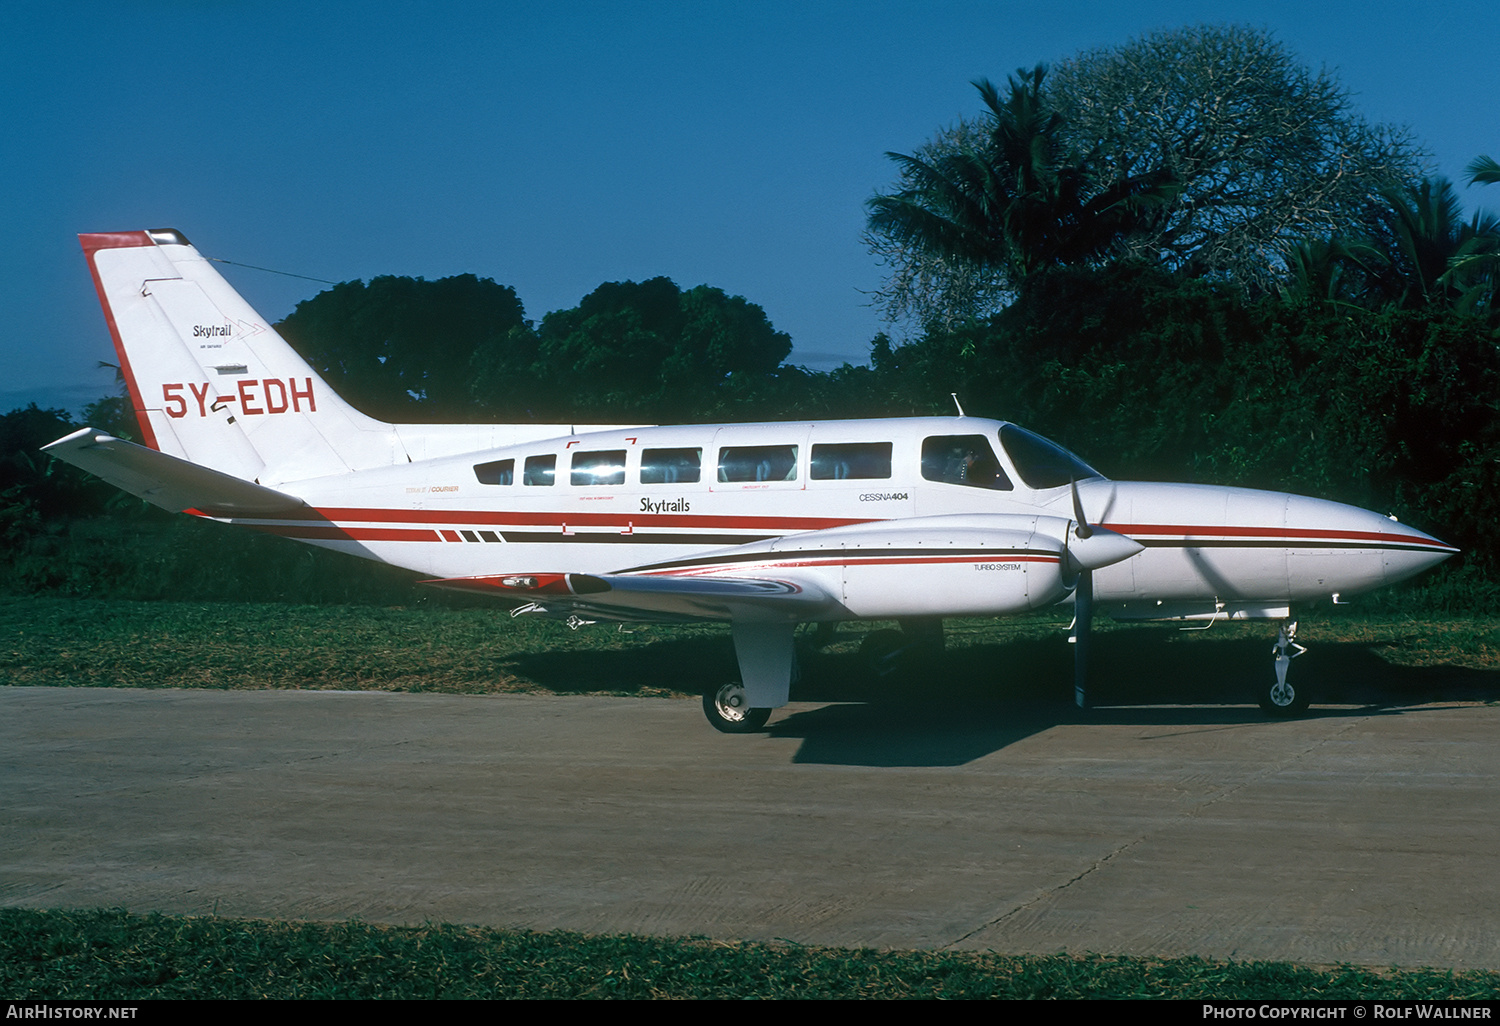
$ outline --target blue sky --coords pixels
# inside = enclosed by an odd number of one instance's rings
[[[979,111],[971,83],[1163,28],[1235,22],[1269,29],[1310,66],[1334,69],[1367,119],[1408,125],[1451,180],[1479,153],[1500,157],[1499,3],[1463,2],[1078,2],[777,2],[459,3],[62,0],[8,3],[0,11],[0,97],[8,114],[0,148],[0,183],[7,240],[0,277],[0,411],[31,401],[73,409],[111,390],[112,350],[75,237],[77,232],[178,227],[207,255],[334,281],[397,273],[435,278],[468,271],[515,287],[532,319],[575,304],[601,282],[668,275],[685,288],[705,282],[760,304],[794,342],[792,361],[820,368],[864,359],[881,322],[865,295],[880,283],[880,269],[860,242],[865,199],[894,180],[886,150],[911,152],[942,126]],[[268,319],[277,320],[324,285],[231,266],[225,275]],[[1461,190],[1467,204],[1500,210],[1500,187]]]

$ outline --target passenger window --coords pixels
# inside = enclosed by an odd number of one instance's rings
[[[583,452],[576,452],[572,454],[570,482],[575,486],[623,485],[625,478],[625,450],[618,450]]]
[[[922,451],[922,474],[925,480],[998,490],[1012,490],[1014,486],[1002,469],[985,435],[962,435],[958,436],[933,436],[924,440]]]
[[[479,483],[489,485],[513,485],[515,459],[507,459],[477,465],[473,467]]]
[[[720,450],[718,469],[718,481],[726,483],[743,482],[771,482],[796,480],[797,445],[772,445],[768,446],[738,446],[726,447]]]
[[[810,476],[814,480],[876,479],[890,479],[892,443],[874,443],[816,444],[812,447]]]
[[[523,475],[523,485],[530,486],[550,486],[554,483],[556,455],[529,456],[525,461]]]
[[[701,477],[701,447],[683,448],[648,449],[643,451],[640,470],[640,483],[645,484],[698,483]]]

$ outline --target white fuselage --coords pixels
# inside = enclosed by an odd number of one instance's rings
[[[956,530],[982,530],[992,516],[1073,518],[1068,477],[1075,477],[1086,520],[1142,543],[1145,551],[1095,572],[1095,601],[1139,612],[1188,615],[1224,606],[1270,605],[1367,590],[1414,574],[1453,553],[1454,548],[1370,510],[1294,495],[1215,486],[1108,481],[1084,467],[1033,466],[1016,456],[1018,430],[999,421],[958,417],[613,429],[283,485],[309,505],[295,517],[235,518],[235,522],[402,566],[443,579],[485,577],[519,572],[644,573],[668,563],[676,574],[697,555],[758,542],[781,551],[799,533],[922,518]],[[987,439],[1000,471],[971,481],[939,461],[978,438]],[[891,608],[951,613],[954,600],[916,596]],[[970,572],[995,561],[976,554]],[[724,572],[745,573],[742,557]]]

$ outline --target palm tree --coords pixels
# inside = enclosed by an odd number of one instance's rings
[[[928,159],[905,154],[887,154],[901,166],[904,188],[891,195],[877,195],[868,202],[870,233],[922,251],[933,258],[995,275],[1004,290],[1013,292],[1029,277],[1047,268],[1103,260],[1177,192],[1166,172],[1133,177],[1098,190],[1091,188],[1083,163],[1064,151],[1060,133],[1062,118],[1046,104],[1042,86],[1046,69],[1040,65],[1009,78],[1009,95],[1003,99],[988,79],[974,82],[987,108],[988,138],[981,144],[948,148]]]
[[[1374,274],[1376,290],[1391,304],[1410,309],[1439,302],[1466,313],[1492,313],[1498,256],[1500,252],[1500,219],[1478,211],[1466,222],[1453,184],[1440,178],[1381,193],[1388,206],[1377,215],[1372,246],[1379,252],[1382,266]]]
[[[1500,219],[1477,211],[1468,230],[1468,236],[1451,258],[1449,270],[1444,275],[1445,282],[1461,291],[1455,307],[1462,312],[1476,313],[1494,316],[1497,312],[1497,292],[1500,288]],[[1488,156],[1479,156],[1466,167],[1469,184],[1500,184],[1500,164]]]
[[[1481,155],[1469,164],[1465,169],[1469,176],[1469,184],[1493,184],[1500,183],[1500,164],[1487,155]]]
[[[1411,186],[1381,191],[1387,205],[1378,215],[1373,243],[1383,256],[1385,267],[1379,275],[1379,287],[1388,301],[1404,308],[1412,308],[1454,297],[1446,276],[1452,259],[1466,240],[1461,204],[1451,182],[1441,178],[1424,180]]]
[[[1358,306],[1367,296],[1370,282],[1376,279],[1384,262],[1379,253],[1367,243],[1333,239],[1306,239],[1289,248],[1284,258],[1290,278],[1280,286],[1282,298],[1290,302],[1302,301],[1325,302],[1348,306]]]

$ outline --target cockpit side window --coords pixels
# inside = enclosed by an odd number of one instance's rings
[[[1024,483],[1035,490],[1047,489],[1068,485],[1071,481],[1103,477],[1100,473],[1067,450],[1045,438],[1012,424],[1004,424],[999,431],[999,439]]]
[[[1001,467],[987,438],[983,435],[969,435],[931,436],[924,440],[922,450],[922,474],[925,480],[997,490],[1012,490],[1014,486]]]

